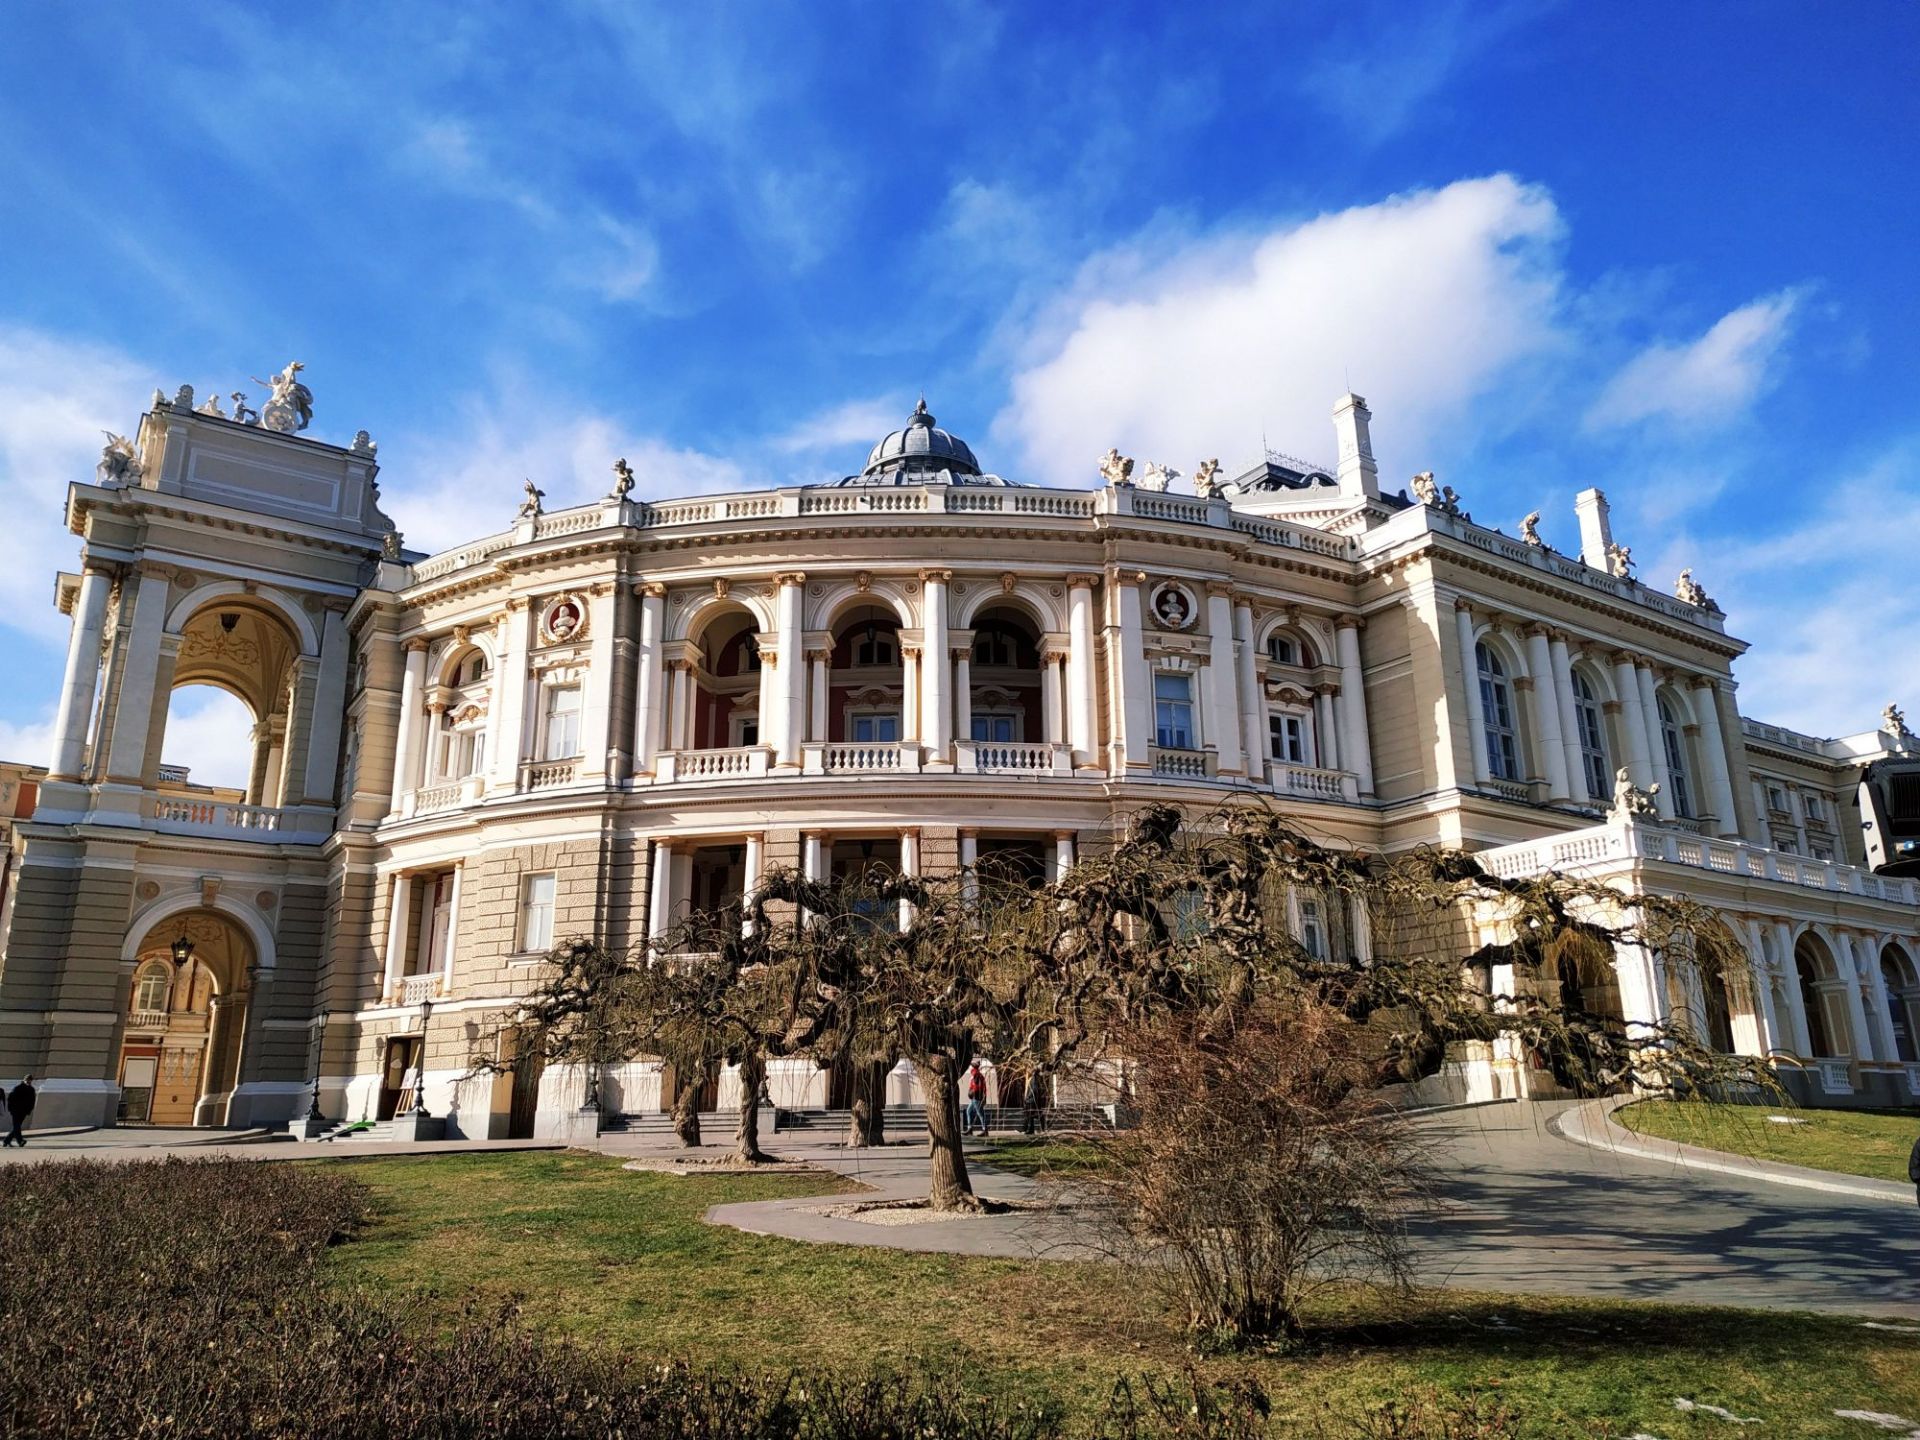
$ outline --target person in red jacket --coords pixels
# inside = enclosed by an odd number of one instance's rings
[[[966,1083],[967,1101],[963,1124],[963,1134],[977,1133],[986,1137],[988,1131],[984,1107],[987,1086],[978,1060],[971,1064]]]

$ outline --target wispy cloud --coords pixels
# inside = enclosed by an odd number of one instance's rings
[[[897,397],[888,396],[849,401],[824,410],[804,420],[771,441],[774,448],[786,454],[804,454],[872,444],[884,435],[901,427],[911,412]]]
[[[204,685],[186,685],[175,690],[170,698],[162,755],[164,764],[186,766],[192,782],[244,788],[250,777],[252,712],[242,701],[220,689]]]
[[[1682,343],[1659,340],[1629,361],[1610,380],[1585,416],[1586,427],[1596,430],[1628,426],[1651,420],[1701,424],[1721,424],[1744,412],[1776,377],[1773,365],[1789,339],[1802,291],[1790,289],[1756,300],[1725,315],[1697,339]]]

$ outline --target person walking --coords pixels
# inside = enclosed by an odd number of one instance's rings
[[[4,1144],[24,1147],[26,1142],[23,1130],[34,1109],[37,1094],[30,1075],[26,1075],[6,1096],[7,1111],[11,1119],[11,1129],[5,1138]]]
[[[1022,1133],[1030,1136],[1037,1133],[1040,1112],[1044,1102],[1044,1081],[1041,1073],[1037,1067],[1029,1073],[1022,1094]]]
[[[1916,1200],[1920,1203],[1920,1139],[1916,1139],[1909,1158],[1909,1178],[1916,1188]]]
[[[970,1068],[967,1080],[967,1102],[962,1132],[968,1134],[977,1133],[984,1137],[988,1132],[984,1108],[986,1085],[979,1061],[975,1059]]]

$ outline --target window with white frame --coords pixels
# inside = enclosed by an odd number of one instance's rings
[[[137,984],[132,1009],[138,1012],[162,1012],[167,1011],[171,977],[163,966],[151,966],[142,974]]]
[[[550,872],[526,874],[522,880],[520,950],[529,953],[544,953],[553,947],[556,876]]]
[[[1662,696],[1656,699],[1670,784],[1670,796],[1676,815],[1685,818],[1692,818],[1694,813],[1683,732],[1666,698]]]
[[[1476,658],[1483,706],[1489,774],[1494,778],[1512,781],[1520,779],[1514,702],[1505,664],[1497,654],[1483,642],[1476,646]]]
[[[1304,950],[1315,960],[1326,960],[1328,951],[1326,926],[1320,898],[1312,895],[1296,894],[1296,938]]]
[[[1580,748],[1584,781],[1589,799],[1606,800],[1611,797],[1611,780],[1605,745],[1605,732],[1600,705],[1590,684],[1577,670],[1571,675],[1578,744]]]
[[[1267,652],[1269,660],[1275,663],[1291,666],[1299,666],[1301,662],[1300,648],[1292,637],[1283,633],[1274,633],[1267,638]]]
[[[857,710],[850,713],[848,731],[851,739],[857,743],[893,743],[899,740],[899,716],[897,712],[876,710]]]
[[[581,691],[578,685],[550,686],[545,692],[545,703],[543,759],[558,760],[572,758],[580,753],[581,731]]]
[[[752,713],[734,714],[731,723],[732,738],[731,743],[737,747],[751,747],[759,744],[759,724],[757,715]]]
[[[1268,722],[1270,759],[1282,764],[1305,765],[1312,763],[1311,736],[1308,718],[1303,712],[1269,711]]]
[[[1160,748],[1189,750],[1198,748],[1194,719],[1192,677],[1187,673],[1161,671],[1154,674],[1156,743]]]
[[[1013,743],[1020,739],[1020,716],[1014,711],[974,711],[971,717],[971,739],[978,742],[999,743]]]

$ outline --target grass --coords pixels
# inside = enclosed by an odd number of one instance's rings
[[[1635,1132],[1763,1160],[1905,1183],[1910,1150],[1920,1134],[1920,1112],[1773,1109],[1757,1106],[1687,1101],[1647,1101],[1620,1108],[1612,1118]],[[1780,1116],[1803,1123],[1778,1123],[1769,1116]]]
[[[333,1280],[433,1294],[449,1316],[461,1301],[518,1298],[532,1328],[650,1359],[669,1356],[757,1368],[928,1363],[960,1374],[980,1390],[1023,1397],[1049,1391],[1083,1408],[1103,1398],[1117,1375],[1177,1372],[1190,1356],[1153,1289],[1110,1267],[1062,1262],[994,1260],[786,1242],[704,1224],[710,1204],[820,1193],[832,1183],[806,1177],[677,1177],[622,1171],[617,1161],[590,1154],[522,1153],[338,1162],[373,1192],[375,1219],[329,1258]],[[1315,1344],[1294,1356],[1210,1357],[1196,1362],[1210,1379],[1256,1378],[1274,1398],[1276,1414],[1310,1425],[1328,1413],[1347,1415],[1424,1388],[1491,1391],[1528,1418],[1530,1435],[1574,1434],[1573,1422],[1597,1422],[1609,1436],[1644,1431],[1670,1439],[1732,1433],[1725,1420],[1675,1411],[1675,1397],[1716,1404],[1764,1420],[1768,1437],[1846,1435],[1833,1410],[1852,1407],[1920,1416],[1920,1339],[1841,1318],[1442,1293],[1408,1304],[1358,1290],[1323,1308]]]
[[[1106,1159],[1097,1142],[1053,1136],[1034,1138],[997,1138],[976,1150],[968,1151],[969,1163],[979,1162],[1016,1174],[1045,1178],[1068,1179],[1100,1168]]]

